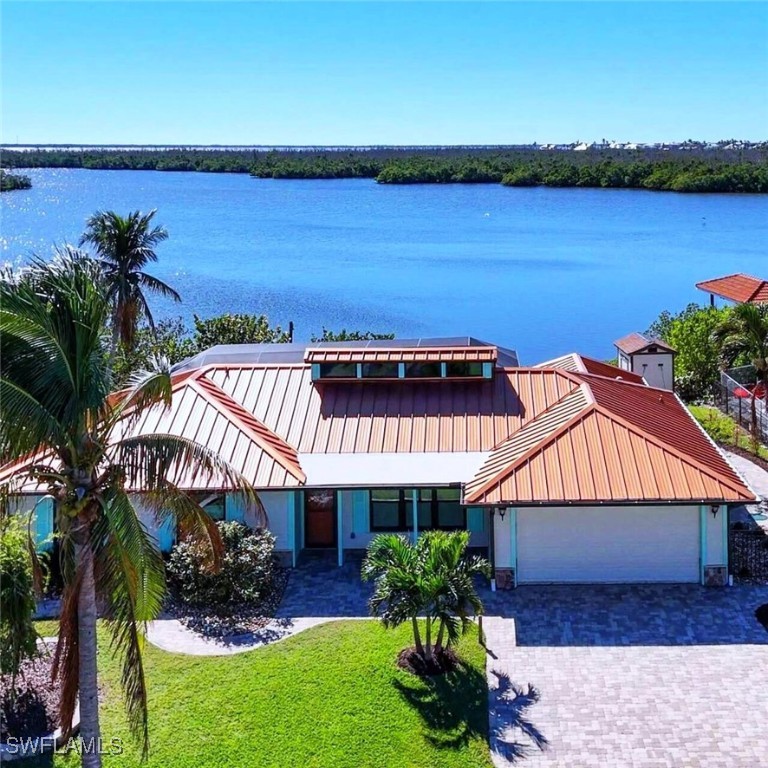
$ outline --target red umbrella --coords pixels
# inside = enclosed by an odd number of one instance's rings
[[[734,390],[733,395],[738,398],[751,398],[752,394],[748,390],[743,387],[738,387]]]

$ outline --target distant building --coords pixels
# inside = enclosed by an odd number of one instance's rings
[[[640,333],[632,333],[614,342],[618,352],[618,368],[634,373],[642,377],[649,386],[674,391],[674,359],[677,352],[659,339],[649,338]]]

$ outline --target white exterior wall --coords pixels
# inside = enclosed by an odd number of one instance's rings
[[[624,370],[628,371],[632,371],[632,366],[630,358],[623,352],[619,350],[617,359],[618,367]]]
[[[293,547],[290,537],[291,528],[289,524],[288,517],[290,506],[289,497],[294,491],[261,491],[258,495],[265,509],[268,520],[268,528],[276,537],[275,549],[279,551],[292,551]],[[244,522],[251,527],[256,527],[256,519],[252,514],[246,513]]]
[[[674,355],[668,353],[661,354],[637,354],[632,356],[632,371],[644,377],[649,386],[672,390],[674,381],[673,370]]]
[[[706,532],[704,540],[704,566],[725,566],[728,562],[728,529],[727,524],[728,512],[725,506],[721,505],[716,516],[712,515],[711,506],[705,506],[702,518],[706,525]]]

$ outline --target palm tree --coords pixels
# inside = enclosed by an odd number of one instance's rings
[[[151,224],[157,210],[151,210],[147,215],[135,210],[125,218],[112,211],[97,212],[87,220],[85,232],[80,240],[80,245],[93,244],[106,278],[107,296],[113,307],[112,320],[113,342],[115,346],[118,339],[129,350],[133,348],[139,320],[142,316],[154,330],[154,322],[144,291],[153,292],[178,302],[181,298],[176,291],[159,279],[143,271],[149,262],[158,262],[158,257],[154,248],[169,237],[165,228]]]
[[[469,626],[471,616],[482,614],[483,607],[475,588],[475,577],[479,575],[490,576],[490,564],[478,556],[466,557],[470,534],[466,531],[428,531],[421,535],[414,546],[405,535],[385,534],[376,537],[369,546],[362,570],[363,580],[375,580],[375,590],[370,602],[372,615],[380,615],[385,627],[394,627],[411,620],[416,651],[425,661],[430,662],[447,646],[453,645]],[[423,641],[420,633],[418,617],[424,615],[425,632]],[[434,626],[437,631],[433,644]]]
[[[8,501],[25,484],[41,486],[56,499],[56,518],[64,583],[59,635],[53,672],[61,687],[60,720],[65,731],[69,731],[78,696],[84,767],[101,766],[101,755],[88,749],[100,736],[96,655],[97,606],[110,631],[123,665],[122,680],[130,723],[146,754],[148,747],[146,689],[140,646],[142,623],[157,617],[165,591],[164,565],[157,546],[141,522],[128,492],[141,488],[142,504],[161,520],[173,516],[184,531],[204,537],[210,544],[214,567],[222,546],[217,527],[193,498],[171,482],[180,466],[223,488],[240,488],[254,508],[262,510],[254,491],[233,468],[208,449],[192,441],[167,434],[132,435],[130,428],[147,408],[168,406],[171,398],[171,379],[166,369],[136,374],[127,390],[111,396],[111,360],[105,330],[112,309],[103,288],[102,266],[71,247],[64,247],[49,264],[36,258],[28,269],[0,273],[0,466],[13,461],[16,470],[0,489],[0,500]]]
[[[756,372],[757,384],[752,391],[751,404],[751,429],[753,441],[757,441],[759,437],[756,403],[757,391],[762,389],[768,408],[768,304],[759,305],[747,303],[735,306],[725,319],[712,333],[713,340],[719,348],[721,360],[724,366],[731,366],[739,358],[748,359],[752,364]]]

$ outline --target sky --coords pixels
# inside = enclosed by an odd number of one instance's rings
[[[4,143],[355,145],[386,144],[501,144],[609,140],[652,142],[692,139],[768,139],[768,2],[373,3],[40,2],[0,3],[2,84],[0,131]]]

